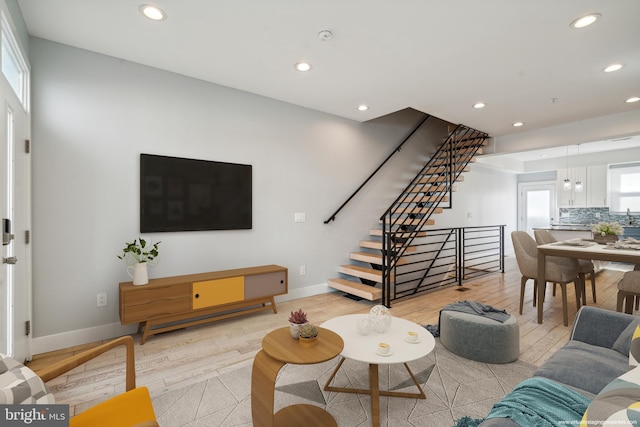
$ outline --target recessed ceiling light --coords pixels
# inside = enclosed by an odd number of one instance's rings
[[[296,71],[297,70],[303,72],[309,71],[312,68],[310,64],[306,62],[299,62],[295,64]]]
[[[365,111],[369,109],[370,108],[366,105],[362,104],[363,105],[359,105],[358,108],[359,111]]]
[[[630,97],[632,98],[628,98],[625,102],[630,103],[632,103],[640,101],[640,97]]]
[[[484,108],[486,105],[486,104],[482,102],[478,102],[473,105],[473,108],[478,109]]]
[[[596,13],[592,14],[590,14],[579,18],[573,21],[570,25],[573,28],[583,28],[592,24],[598,20],[601,16],[600,14]]]
[[[514,127],[520,127],[524,125],[524,122],[516,122],[511,125]]]
[[[618,64],[614,64],[610,65],[604,69],[604,72],[611,72],[619,70],[624,67],[624,64],[616,63]]]
[[[155,21],[160,21],[166,19],[166,15],[164,11],[156,6],[151,5],[147,4],[142,4],[139,8],[142,14],[148,18]]]

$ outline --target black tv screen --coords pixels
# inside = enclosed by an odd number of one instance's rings
[[[145,154],[140,154],[140,232],[150,232],[247,229],[252,229],[252,165],[247,165]]]

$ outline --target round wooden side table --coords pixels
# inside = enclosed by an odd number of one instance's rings
[[[316,406],[304,404],[297,404],[286,407],[273,414],[276,376],[282,367],[288,363],[302,365],[320,363],[330,360],[340,354],[344,347],[344,343],[341,337],[331,330],[320,328],[316,345],[309,348],[302,347],[297,340],[292,339],[288,326],[273,331],[266,335],[262,342],[263,349],[259,351],[254,360],[252,371],[251,403],[253,424],[255,427],[290,426],[310,427],[314,426],[321,427],[337,426],[335,419],[325,410]]]

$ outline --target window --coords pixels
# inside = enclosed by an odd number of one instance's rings
[[[28,69],[23,57],[19,49],[7,20],[3,13],[2,20],[0,52],[0,66],[2,73],[25,109],[28,110],[27,99],[28,101]]]
[[[640,163],[630,163],[624,164],[609,165],[609,189],[610,211],[626,213],[628,210],[632,212],[640,212]]]

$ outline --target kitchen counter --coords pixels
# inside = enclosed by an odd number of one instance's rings
[[[594,237],[591,231],[591,225],[587,224],[552,224],[545,227],[534,227],[533,229],[547,230],[551,232],[558,241],[567,240],[575,238],[585,238],[589,239]],[[632,237],[637,239],[640,238],[640,225],[636,224],[631,225],[621,225],[624,229],[624,237]]]

